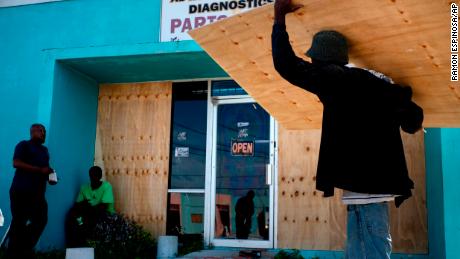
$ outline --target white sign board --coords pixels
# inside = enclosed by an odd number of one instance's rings
[[[189,147],[176,147],[175,150],[175,157],[189,157]]]
[[[0,0],[0,8],[3,7],[7,7],[24,5],[37,4],[49,2],[53,2],[62,1],[64,0]]]
[[[236,14],[274,2],[274,0],[162,0],[161,36],[161,42],[179,41],[186,40],[191,40],[191,37],[187,33],[188,31],[214,22]]]

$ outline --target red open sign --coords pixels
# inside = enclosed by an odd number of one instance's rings
[[[244,141],[232,140],[231,143],[231,154],[234,156],[253,156],[254,154],[254,141]]]

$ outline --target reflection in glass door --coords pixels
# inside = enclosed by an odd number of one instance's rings
[[[273,206],[273,188],[272,184],[274,155],[273,138],[273,121],[269,114],[259,105],[249,98],[216,101],[214,108],[214,121],[213,184],[212,215],[214,219],[212,232],[214,245],[221,246],[252,247],[273,247],[273,228],[272,224]]]

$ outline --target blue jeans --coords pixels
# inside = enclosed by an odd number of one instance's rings
[[[348,213],[347,234],[346,254],[345,258],[350,259],[389,259],[391,254],[392,246],[389,224],[389,220],[388,203],[384,202],[385,203],[376,203],[360,205],[348,205],[347,209]]]

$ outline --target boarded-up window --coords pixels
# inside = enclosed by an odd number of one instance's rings
[[[96,151],[95,163],[104,169],[105,177],[113,185],[116,210],[142,225],[156,237],[165,234],[166,222],[166,206],[169,170],[169,148],[171,109],[171,83],[167,82],[157,83],[110,84],[100,86],[97,128]]]

